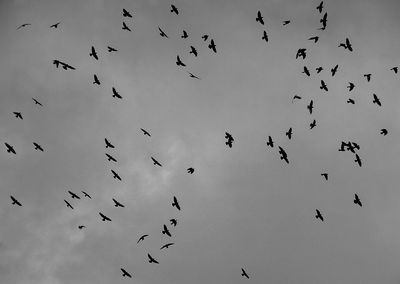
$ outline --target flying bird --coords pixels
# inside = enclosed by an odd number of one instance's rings
[[[34,98],[32,98],[35,103],[36,104],[42,106],[43,106],[39,101]]]
[[[264,29],[263,33],[262,40],[266,40],[264,41],[268,42],[268,35],[266,31]]]
[[[271,136],[268,136],[267,146],[270,146],[272,149],[274,147],[274,143]]]
[[[321,79],[321,84],[320,89],[322,89],[326,91],[328,91],[328,89],[326,83],[322,80]]]
[[[170,232],[165,224],[163,226],[162,234],[166,234],[167,236],[171,237],[171,236]]]
[[[100,82],[96,74],[94,74],[94,80],[93,84],[101,85],[100,84]]]
[[[177,224],[177,219],[173,218],[171,219],[170,220],[171,226],[172,224],[175,228]]]
[[[66,202],[67,207],[72,208],[70,209],[74,209],[70,203],[66,200],[64,199],[65,204]]]
[[[311,124],[310,122],[310,129],[313,129],[316,125],[316,121],[315,118]]]
[[[294,100],[297,99],[302,99],[302,97],[297,95],[295,95],[292,99],[292,104]]]
[[[79,225],[78,228],[81,229],[85,228],[87,227],[83,225]]]
[[[191,167],[187,169],[187,171],[189,174],[193,174],[194,172],[194,168]]]
[[[146,136],[146,135],[150,137],[151,137],[150,133],[146,130],[142,128],[140,128],[144,135]]]
[[[302,73],[307,74],[305,75],[310,76],[310,73],[307,67],[305,66],[304,65]]]
[[[143,235],[138,239],[137,244],[141,241],[145,240],[143,239],[149,236],[150,235],[146,234],[144,235]]]
[[[102,221],[110,221],[111,223],[111,219],[102,213],[100,211],[99,214],[102,218]]]
[[[231,148],[232,148],[232,143],[234,140],[234,139],[230,133],[226,132],[225,133],[225,138],[228,140],[224,143],[227,145]]]
[[[157,165],[161,167],[163,166],[154,158],[152,156],[151,158],[153,162],[153,165]]]
[[[209,45],[208,44],[208,48],[214,51],[214,53],[217,53],[216,46],[213,39],[211,39],[211,41]]]
[[[18,27],[17,26],[17,30],[24,27],[31,25],[30,23],[27,23],[23,24]]]
[[[123,22],[122,30],[126,30],[131,32],[131,29],[127,26],[125,22]]]
[[[105,138],[106,148],[115,148],[115,146],[110,143],[107,139],[108,138]]]
[[[168,38],[167,34],[158,26],[158,27],[160,34],[161,37],[165,37]]]
[[[355,192],[355,197],[353,201],[354,203],[360,205],[358,206],[362,207],[362,204],[357,194]]]
[[[172,206],[175,207],[176,207],[180,212],[181,208],[176,197],[174,195],[173,200]]]
[[[355,86],[352,82],[349,82],[349,85],[347,87],[349,90],[349,92],[353,90]]]
[[[298,50],[296,54],[296,59],[299,59],[297,58],[302,57],[304,60],[306,57],[306,48],[302,48],[298,49]]]
[[[16,154],[16,152],[13,147],[14,146],[12,146],[9,144],[5,142],[6,143],[4,143],[7,148],[7,152],[10,153]]]
[[[204,41],[208,41],[207,40],[209,36],[205,34],[205,35],[202,36],[202,38]]]
[[[20,118],[22,120],[23,119],[22,116],[21,112],[13,112],[13,114],[14,114],[16,118]]]
[[[325,30],[327,25],[327,12],[326,12],[323,17],[324,18],[320,19],[320,23],[322,23],[322,28],[321,26],[320,30]]]
[[[38,150],[44,152],[43,147],[42,149],[41,145],[37,144],[39,143],[33,142],[34,146],[35,146],[35,150]]]
[[[248,280],[249,278],[249,277],[246,271],[242,268],[241,269],[242,273],[241,271],[241,276],[246,277]]]
[[[316,210],[317,215],[316,216],[315,215],[316,219],[320,219],[323,223],[324,219],[323,216],[322,216],[320,211],[317,209]]]
[[[112,199],[114,202],[114,206],[117,207],[126,207],[115,199],[113,197]]]
[[[71,196],[72,199],[76,198],[74,199],[80,199],[80,197],[76,194],[73,192],[69,190],[68,191],[68,192]]]
[[[367,82],[370,82],[371,76],[370,72],[369,74],[364,74],[363,77],[365,77],[367,80]]]
[[[396,75],[398,72],[398,67],[393,67],[389,70],[393,70]]]
[[[50,28],[58,28],[58,25],[62,22],[57,22],[57,23],[50,26]]]
[[[159,249],[161,250],[165,248],[170,248],[168,247],[174,245],[174,243],[168,243],[164,245]]]
[[[191,50],[189,53],[195,55],[193,56],[197,57],[198,53],[196,49],[194,48],[196,47],[190,46]]]
[[[385,137],[388,133],[387,129],[381,129],[380,134],[384,135]]]
[[[355,101],[353,99],[349,98],[347,101],[347,103],[351,104],[355,104]]]
[[[355,154],[356,158],[354,161],[357,163],[359,163],[357,164],[361,167],[362,166],[362,162],[361,159],[358,154]]]
[[[113,93],[112,97],[113,97],[117,98],[122,99],[122,96],[118,93],[114,87],[112,87],[112,91]]]
[[[128,17],[132,18],[132,16],[130,12],[123,8],[123,17]]]
[[[290,127],[289,130],[284,134],[289,138],[287,139],[291,140],[292,134],[292,128]]]
[[[84,195],[84,196],[89,198],[90,200],[91,198],[91,196],[87,193],[85,191],[81,191]]]
[[[286,21],[283,21],[283,26],[287,25],[292,21],[288,20],[284,20]]]
[[[159,264],[159,262],[155,259],[149,254],[148,253],[149,263],[154,263]]]
[[[313,106],[313,100],[311,100],[309,104],[308,106],[307,104],[307,109],[308,109],[310,114],[312,114]]]
[[[179,13],[179,12],[175,5],[171,4],[171,8],[170,12],[173,13],[175,13],[177,16]]]
[[[180,55],[177,55],[177,59],[176,63],[178,66],[182,66],[185,67],[186,66],[181,60],[179,56]]]
[[[317,74],[321,72],[323,69],[323,67],[318,67],[316,68]]]
[[[128,273],[124,268],[120,268],[123,274],[123,275],[121,276],[126,277],[132,278],[131,274]]]
[[[113,174],[113,178],[116,179],[120,180],[121,181],[122,180],[120,176],[113,170],[111,170],[112,174]]]
[[[320,4],[315,8],[320,12],[318,13],[322,13],[323,5],[323,1],[320,2]]]
[[[117,49],[110,46],[107,46],[108,50],[108,52],[111,52],[109,53],[113,52],[117,52],[118,50]]]
[[[278,146],[279,149],[280,159],[283,160],[288,164],[289,164],[289,162],[286,151],[280,146]]]
[[[373,103],[379,105],[377,106],[381,106],[381,104],[380,100],[375,93],[374,95],[373,93],[373,99],[374,97],[373,102]]]
[[[10,196],[10,197],[12,201],[12,205],[15,205],[22,206],[22,205],[16,198],[11,195]]]
[[[319,36],[314,36],[307,39],[309,40],[313,40],[315,44],[316,43],[317,43],[319,39]]]
[[[338,64],[333,68],[331,70],[332,77],[335,75],[338,69]]]
[[[88,55],[91,56],[97,60],[98,60],[98,56],[96,51],[93,45],[91,48],[91,53]]]
[[[180,37],[184,39],[188,38],[188,35],[186,31],[184,29],[183,31],[183,35]]]
[[[262,25],[264,25],[264,23],[263,16],[262,16],[260,11],[257,12],[256,22],[258,22]]]
[[[328,180],[328,173],[321,173],[321,177],[322,176],[326,179],[324,180]]]
[[[190,77],[193,78],[200,80],[200,78],[192,73],[187,71]]]

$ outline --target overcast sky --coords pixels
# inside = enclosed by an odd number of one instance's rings
[[[82,0],[6,0],[0,2],[0,148],[0,282],[10,284],[75,284],[138,283],[142,284],[265,283],[364,283],[400,283],[400,194],[398,178],[400,148],[399,75],[389,69],[399,64],[400,3],[396,0],[324,0],[324,12],[319,14],[316,0],[177,0],[173,2],[158,0],[116,1]],[[342,140],[358,142],[363,166],[358,167],[351,152],[338,152]],[[54,58],[74,66],[76,70],[64,70],[52,64]],[[328,15],[327,29],[321,32],[319,20],[326,11]],[[281,161],[277,146],[286,149],[290,163]],[[353,52],[337,46],[347,38],[352,42]],[[232,149],[225,145],[225,131],[235,138]],[[307,48],[307,59],[295,58],[298,48]],[[16,155],[6,153],[5,141],[15,147]],[[182,211],[171,206],[173,195],[179,199]],[[164,223],[169,227],[172,238],[160,234]],[[264,16],[265,26],[255,21],[259,9]],[[215,41],[217,54],[207,48],[211,38]],[[89,56],[92,45],[97,50],[99,61]],[[316,208],[324,215],[324,223],[314,217]],[[113,222],[101,222],[99,211],[111,218]],[[373,92],[381,99],[382,107],[373,104]],[[133,275],[132,279],[122,277],[121,266]],[[148,264],[148,252],[158,260],[159,264]],[[112,86],[123,96],[121,100],[112,97]],[[353,203],[355,192],[360,197],[363,208]],[[274,149],[265,145],[270,134],[275,143]],[[170,4],[176,4],[180,15],[170,13]],[[133,18],[122,17],[122,8],[132,12]],[[327,83],[329,92],[319,89],[321,79]],[[68,189],[80,195],[81,200],[71,199]],[[124,204],[125,208],[115,208],[112,197]],[[294,132],[291,141],[284,134],[291,126]],[[198,58],[189,53],[191,44],[198,50]],[[176,243],[166,250],[159,250],[167,241]],[[306,106],[314,100],[314,112],[310,115]],[[169,218],[177,218],[179,224],[174,228],[169,223]],[[11,205],[10,194],[24,206]],[[113,179],[111,170],[117,171],[123,181]],[[104,137],[116,146],[106,150]],[[187,67],[175,65],[177,54]],[[339,69],[333,78],[329,70],[337,64]],[[33,142],[39,143],[45,152],[35,151]],[[164,167],[154,166],[150,157],[155,157]],[[135,243],[142,234],[150,235],[142,243]],[[321,36],[317,44],[307,39],[315,35]],[[352,93],[347,90],[348,81],[356,84]],[[304,65],[311,71],[310,78],[302,73]],[[264,29],[269,35],[268,43],[261,39]],[[250,279],[240,276],[242,267],[246,269]],[[107,161],[105,153],[111,154],[118,162]],[[96,73],[102,85],[91,84]],[[22,112],[23,120],[16,118],[12,112]],[[370,83],[362,75],[367,73],[373,74]],[[133,31],[122,30],[123,20]],[[170,37],[160,37],[158,26]],[[107,45],[119,50],[114,53],[107,52]],[[140,128],[148,130],[152,137],[144,136]],[[187,71],[197,75],[201,80],[190,78]],[[303,98],[292,103],[292,97],[297,94]],[[315,118],[317,125],[311,131],[309,125]],[[81,189],[90,194],[92,199],[83,197]],[[183,29],[187,31],[189,38],[181,39]],[[388,130],[387,137],[380,134],[382,127]],[[324,171],[330,175],[326,182],[321,175]],[[67,208],[64,199],[70,202],[75,209]],[[320,66],[325,69],[318,75],[315,69]],[[32,98],[39,100],[43,107],[34,104]],[[189,167],[196,169],[192,175],[186,172]],[[290,25],[282,26],[283,20],[291,20]],[[346,103],[349,97],[355,101],[354,105]],[[56,30],[49,26],[61,22]],[[23,23],[32,24],[16,30]],[[200,37],[210,35],[206,42]]]

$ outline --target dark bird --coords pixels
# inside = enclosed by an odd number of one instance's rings
[[[357,163],[359,163],[357,164],[361,167],[362,166],[362,162],[358,154],[355,154],[356,158],[354,161]]]
[[[153,162],[153,165],[157,165],[161,167],[163,166],[154,158],[152,156],[151,158]]]
[[[230,133],[226,132],[225,133],[225,138],[228,140],[224,143],[227,145],[231,148],[232,148],[232,143],[234,140],[234,139]]]
[[[63,69],[66,70],[70,69],[72,70],[76,70],[76,68],[66,63],[62,62],[58,60],[53,60],[53,64],[57,65],[56,66],[57,69],[59,66],[59,64],[61,64]]]
[[[166,234],[167,236],[171,237],[171,235],[166,225],[164,223],[163,227],[162,234]]]
[[[30,23],[26,23],[21,25],[17,28],[17,30],[24,27],[31,25]]]
[[[328,173],[321,173],[321,177],[322,176],[326,179],[324,180],[328,180]]]
[[[174,245],[174,243],[168,243],[164,245],[159,249],[161,250],[165,248],[170,248],[168,247]]]
[[[93,84],[101,85],[100,84],[100,82],[96,74],[94,74],[94,80]]]
[[[36,104],[42,106],[43,106],[39,101],[34,98],[32,98],[35,103]]]
[[[362,204],[357,194],[355,192],[355,197],[353,201],[354,203],[360,205],[358,206],[362,207]]]
[[[352,82],[349,82],[349,85],[347,87],[349,90],[349,92],[353,90],[355,86]]]
[[[349,98],[347,101],[347,103],[351,104],[355,104],[355,101],[353,99]]]
[[[102,213],[100,211],[99,214],[102,218],[102,221],[111,221],[111,219]]]
[[[150,137],[151,137],[150,133],[146,130],[142,128],[140,128],[144,135],[146,136],[146,135]]]
[[[279,154],[281,155],[280,159],[283,160],[285,160],[286,163],[289,164],[289,162],[286,151],[282,148],[283,147],[278,146],[279,150]]]
[[[316,125],[316,121],[315,118],[311,124],[310,122],[310,129],[313,129]]]
[[[179,12],[175,5],[171,4],[171,8],[170,12],[173,13],[175,13],[177,16],[179,13]]]
[[[335,75],[338,69],[338,64],[333,68],[331,70],[332,77]]]
[[[181,60],[178,54],[176,63],[178,66],[182,66],[185,67],[186,66]]]
[[[117,207],[126,207],[115,199],[113,197],[112,199],[114,202],[114,206]]]
[[[127,26],[125,22],[123,22],[122,30],[126,30],[131,32],[131,29]]]
[[[81,191],[84,195],[84,196],[89,198],[90,200],[91,198],[91,196],[87,193],[85,191]]]
[[[83,225],[79,225],[78,228],[81,229],[85,228],[87,227]]]
[[[248,280],[249,278],[249,277],[246,271],[242,268],[241,267],[242,274],[241,272],[241,276],[246,277]]]
[[[12,146],[9,144],[5,142],[6,143],[4,143],[7,148],[7,152],[10,153],[16,154],[16,152],[13,147],[14,146]]]
[[[108,138],[105,138],[106,148],[115,148],[115,146],[110,143],[107,139]]]
[[[123,17],[128,17],[132,18],[132,16],[130,12],[123,8]]]
[[[208,41],[207,40],[209,36],[205,34],[205,35],[202,36],[202,38],[204,41]]]
[[[117,98],[122,99],[122,96],[118,93],[114,87],[112,87],[112,91],[113,93],[112,97],[113,97]]]
[[[208,44],[208,48],[214,51],[214,53],[217,53],[216,46],[213,39],[211,39],[211,41],[209,45]]]
[[[353,50],[352,46],[348,38],[347,37],[345,43],[339,43],[339,47],[343,47],[344,49],[348,49],[351,53]]]
[[[262,40],[266,40],[264,41],[268,42],[268,36],[266,31],[264,29],[263,33]]]
[[[23,119],[22,116],[21,112],[13,112],[13,114],[14,114],[16,118],[20,118],[22,120]]]
[[[181,210],[181,208],[176,197],[174,195],[173,200],[172,206],[178,208],[176,209]]]
[[[311,100],[309,104],[308,106],[307,104],[307,109],[308,109],[310,114],[312,114],[313,106],[313,100]]]
[[[316,210],[317,215],[316,216],[315,215],[316,219],[320,219],[321,221],[325,221],[324,220],[323,216],[322,216],[320,211],[317,209]]]
[[[398,72],[398,67],[393,67],[389,70],[393,70],[396,75]]]
[[[307,39],[309,40],[313,40],[315,44],[316,43],[317,43],[319,39],[319,36],[314,36]]]
[[[310,76],[310,73],[307,67],[305,66],[304,65],[302,73],[307,74],[305,75]]]
[[[187,171],[189,174],[193,174],[194,172],[194,168],[191,167],[187,169]]]
[[[366,74],[362,75],[367,79],[367,82],[370,82],[371,76],[371,74]]]
[[[341,146],[338,150],[338,151],[343,152],[345,151],[345,148],[347,144],[343,141],[341,142]]]
[[[292,99],[292,104],[294,100],[297,99],[302,99],[302,97],[297,95],[295,95]]]
[[[349,142],[350,145],[355,149],[360,150],[360,147],[357,143],[353,142]]]
[[[68,192],[71,196],[72,199],[76,198],[74,199],[80,199],[80,197],[76,194],[71,191],[68,190]]]
[[[171,219],[170,220],[171,226],[172,224],[175,228],[177,224],[177,219],[173,218]]]
[[[268,137],[267,146],[270,146],[272,149],[274,147],[274,143],[271,136]]]
[[[377,94],[373,94],[373,99],[374,97],[373,102],[373,103],[379,105],[377,106],[381,106],[381,104],[380,99],[375,95]]]
[[[200,80],[200,78],[192,73],[190,72],[188,72],[189,76],[192,78],[194,78]]]
[[[298,49],[298,50],[296,54],[296,59],[299,59],[297,58],[302,57],[304,60],[306,57],[306,48],[302,48]]]
[[[93,45],[91,48],[91,53],[88,55],[91,56],[97,60],[98,60],[98,56],[96,51]]]
[[[190,46],[191,50],[189,53],[195,55],[193,56],[197,57],[198,53],[196,49],[194,48],[196,47]]]
[[[292,134],[292,128],[289,128],[289,130],[284,134],[289,138],[287,139],[291,140]]]
[[[121,276],[126,277],[132,278],[131,274],[128,273],[124,268],[120,268],[123,274],[123,275]]]
[[[167,34],[158,26],[158,27],[160,34],[161,37],[165,37],[168,38]]]
[[[107,46],[108,50],[108,52],[111,52],[109,53],[113,52],[117,52],[118,50],[117,49],[110,46]]]
[[[34,146],[35,146],[35,150],[38,150],[44,152],[43,148],[40,146],[42,145],[40,145],[35,142],[33,142]]]
[[[149,254],[148,253],[149,263],[154,263],[159,264],[159,262],[155,259]]]
[[[328,91],[328,89],[326,83],[322,80],[321,79],[321,84],[320,89],[322,89],[326,91]]]
[[[263,16],[262,16],[260,11],[257,12],[256,22],[258,22],[263,25],[264,25],[264,23]]]
[[[22,204],[15,198],[11,195],[10,196],[11,200],[13,201],[12,204],[15,205],[22,206]]]
[[[70,209],[74,209],[70,203],[64,199],[65,204],[66,202],[67,207],[72,208]]]
[[[325,30],[327,25],[327,14],[326,12],[321,20],[320,18],[320,23],[322,23],[322,28],[321,26],[320,30]]]
[[[113,178],[116,179],[120,180],[121,181],[122,180],[120,176],[113,170],[111,170],[112,174],[113,174]]]
[[[186,31],[184,29],[183,31],[183,35],[180,37],[184,39],[188,38],[188,35]]]
[[[320,4],[315,8],[320,12],[318,13],[322,13],[323,5],[323,1],[320,2]]]
[[[323,69],[323,67],[318,67],[316,68],[317,74],[321,72]]]
[[[385,137],[388,133],[387,129],[381,129],[380,134],[384,135]]]
[[[145,237],[148,237],[150,235],[146,234],[144,235],[143,235],[138,239],[137,244],[141,241],[143,241]]]
[[[286,21],[283,21],[283,26],[287,25],[292,21],[288,20],[284,20]]]
[[[57,22],[57,23],[50,26],[50,28],[58,28],[58,25],[62,22]]]

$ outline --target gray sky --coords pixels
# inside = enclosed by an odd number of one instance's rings
[[[327,30],[319,31],[321,14],[315,9],[320,1],[276,0],[266,1],[178,0],[173,2],[180,11],[179,15],[170,13],[170,1],[17,0],[0,2],[0,122],[0,193],[0,282],[9,284],[138,283],[148,284],[215,283],[400,283],[400,233],[398,175],[400,150],[399,77],[390,68],[399,64],[399,2],[394,0],[324,1],[328,17]],[[363,166],[357,166],[351,153],[337,151],[342,140],[358,142]],[[162,226],[174,217],[178,219],[177,228],[170,227],[172,239],[161,234]],[[216,41],[217,53],[212,52],[200,37],[206,33]],[[76,67],[75,71],[56,69],[52,62],[55,58]],[[278,144],[286,150],[290,161],[289,166],[279,159]],[[352,41],[354,53],[337,46],[347,37]],[[231,149],[225,145],[225,130],[236,138]],[[294,59],[298,48],[307,48],[307,59]],[[179,212],[171,206],[173,196],[177,196],[183,209]],[[265,27],[254,21],[258,10],[264,15]],[[4,141],[14,146],[17,155],[7,154]],[[98,62],[88,55],[92,44],[98,52]],[[147,263],[147,252],[160,261],[159,265]],[[82,200],[72,200],[66,190],[80,193]],[[362,209],[352,202],[355,191],[363,203]],[[382,108],[371,102],[373,92],[381,99]],[[315,219],[315,208],[321,209],[325,222]],[[121,276],[121,266],[134,276],[131,280]],[[266,146],[266,139],[270,134],[276,145],[273,149]],[[124,97],[121,101],[112,97],[112,86]],[[305,107],[312,98],[315,107],[312,116]],[[321,78],[328,84],[329,92],[319,90]],[[99,211],[112,218],[112,222],[101,222]],[[158,249],[170,240],[176,244],[165,251]],[[115,145],[115,149],[105,149],[105,136]],[[15,196],[24,206],[11,205],[10,195]],[[122,17],[123,7],[133,13],[132,19]],[[189,54],[191,44],[200,52],[197,58]],[[112,197],[124,204],[126,208],[114,208]],[[119,173],[123,181],[113,180],[110,169]],[[183,68],[175,65],[177,54],[187,66]],[[269,43],[260,40],[264,29],[269,33]],[[294,137],[290,141],[284,134],[292,126]],[[32,142],[42,144],[44,152],[35,151]],[[162,168],[152,165],[151,155],[163,164]],[[93,73],[98,75],[101,85],[92,85]],[[107,161],[105,152],[115,156],[117,163]],[[357,85],[351,93],[345,88],[350,81]],[[168,39],[159,36],[157,25],[167,33]],[[151,235],[137,246],[137,239],[143,234]],[[320,40],[316,44],[306,39],[319,34]],[[153,135],[149,138],[143,135],[139,128],[145,128]],[[309,78],[301,72],[306,65],[312,73]],[[249,280],[240,276],[242,266],[250,276]],[[183,28],[190,34],[188,39],[180,39]],[[186,71],[197,74],[202,80],[191,79]],[[364,73],[372,73],[371,83],[365,82]],[[23,120],[14,118],[13,111],[22,112]],[[118,49],[116,53],[107,53],[108,44]],[[337,64],[338,72],[333,78],[329,71]],[[133,32],[121,30],[123,20]],[[75,210],[65,207],[64,199],[70,201]],[[310,131],[309,125],[314,118],[318,125]],[[329,172],[328,182],[319,175],[323,172]],[[80,190],[88,192],[93,199],[84,198]],[[388,129],[388,136],[380,135],[380,128]],[[188,167],[196,168],[192,176],[185,171]],[[40,101],[43,107],[33,104],[32,96]],[[58,30],[48,27],[60,20]],[[292,103],[295,93],[304,98]],[[320,66],[325,69],[319,75],[314,69]],[[292,20],[288,26],[281,26],[286,19]],[[24,22],[32,25],[16,30]],[[356,105],[345,103],[350,96]],[[79,230],[81,223],[88,228]]]

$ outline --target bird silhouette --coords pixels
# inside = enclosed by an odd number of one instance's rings
[[[324,180],[328,180],[328,173],[321,173],[321,177],[322,176],[326,179]]]
[[[119,99],[122,99],[123,97],[119,94],[115,88],[116,87],[112,87],[112,93],[114,94],[111,96]]]
[[[131,29],[127,26],[125,22],[123,22],[122,30],[126,30],[130,32],[131,32]]]
[[[187,33],[185,30],[183,30],[183,34],[182,34],[181,38],[185,39],[188,38],[188,34]]]
[[[353,99],[349,98],[347,101],[347,103],[351,104],[355,104],[355,101]]]
[[[18,27],[17,26],[17,30],[24,27],[31,25],[30,23],[25,23],[23,24]]]
[[[394,71],[395,74],[399,73],[398,72],[398,67],[392,67],[390,70]]]
[[[205,34],[205,35],[202,36],[202,38],[204,41],[208,41],[207,40],[209,36]]]
[[[319,36],[314,36],[307,39],[310,40],[314,41],[314,43],[317,43],[319,39]]]
[[[316,126],[316,122],[315,118],[312,122],[311,124],[310,122],[310,129],[312,129]]]
[[[170,12],[173,13],[175,13],[177,16],[179,13],[179,12],[175,5],[171,4],[171,8]]]
[[[302,48],[298,49],[298,50],[296,54],[296,59],[299,59],[297,58],[302,57],[304,60],[306,57],[306,48]]]
[[[228,140],[224,143],[231,148],[232,148],[232,143],[234,140],[233,136],[229,133],[227,132],[225,132],[225,138]]]
[[[200,78],[192,73],[188,71],[187,71],[190,77],[196,79],[200,80]]]
[[[37,99],[33,98],[32,99],[35,103],[35,105],[38,104],[36,105],[43,106]]]
[[[283,21],[283,26],[287,25],[292,21],[288,20],[284,20],[286,21]]]
[[[292,99],[292,104],[294,100],[297,99],[299,100],[303,98],[302,97],[298,95],[294,95]]]
[[[317,208],[316,211],[317,215],[315,216],[317,220],[318,219],[320,219],[323,223],[324,219],[321,213]]]
[[[143,239],[149,236],[148,234],[145,234],[143,235],[138,239],[137,244],[141,241],[145,240]]]
[[[318,13],[322,13],[323,5],[323,1],[320,2],[320,4],[315,8],[320,12]]]
[[[62,22],[57,22],[57,23],[50,26],[50,28],[58,28],[58,25]]]
[[[292,128],[289,128],[289,130],[284,134],[289,138],[287,139],[291,140],[292,134]]]
[[[241,276],[246,277],[248,280],[249,278],[249,277],[246,271],[242,268],[241,269]]]
[[[101,84],[96,74],[94,74],[94,80],[93,84],[101,85],[99,84]]]
[[[127,17],[132,18],[132,16],[130,12],[123,8],[123,17]]]
[[[165,248],[170,248],[168,247],[174,245],[174,243],[168,243],[164,245],[159,249],[161,250]]]
[[[167,34],[158,26],[158,27],[161,37],[165,37],[168,38]]]
[[[381,106],[381,102],[379,98],[378,98],[376,94],[373,94],[373,103],[379,105],[377,106]]]
[[[80,230],[84,228],[86,228],[86,226],[84,225],[79,225],[78,227]]]
[[[256,22],[258,22],[262,25],[264,25],[263,15],[262,17],[261,12],[262,11],[258,11],[257,13]]]
[[[177,55],[177,59],[176,63],[178,66],[182,66],[185,67],[186,66],[181,60],[179,56],[180,55]]]
[[[371,74],[366,74],[362,75],[367,79],[367,82],[370,82],[371,78]]]
[[[264,41],[268,42],[268,36],[266,31],[264,29],[263,33],[262,40],[266,40]]]
[[[353,201],[356,205],[357,203],[361,208],[362,206],[362,204],[357,194],[355,192],[355,196]]]
[[[310,73],[307,67],[305,66],[304,65],[302,73],[307,74],[305,75],[310,76]]]
[[[113,52],[117,52],[118,50],[117,49],[110,46],[107,46],[108,50],[108,52],[111,52],[109,53]]]
[[[87,193],[85,191],[81,191],[84,195],[84,196],[89,198],[90,200],[91,198],[91,196]]]
[[[312,114],[313,106],[313,100],[311,100],[309,104],[308,106],[307,104],[307,109],[308,109],[310,114]]]
[[[381,134],[385,136],[389,133],[388,132],[387,129],[381,129],[380,131],[380,135]]]
[[[170,220],[170,224],[174,226],[175,228],[177,224],[177,219],[173,218],[171,219]]]
[[[338,64],[333,68],[331,70],[332,77],[335,75],[338,69]]]
[[[23,119],[21,112],[13,112],[13,114],[14,114],[16,118],[20,118],[22,121]]]
[[[274,143],[271,136],[268,137],[267,146],[270,146],[272,149],[274,147]]]
[[[322,89],[326,91],[328,91],[328,88],[325,82],[323,81],[325,80],[321,80],[321,84],[320,89]]]
[[[208,48],[214,51],[214,53],[217,53],[216,46],[213,39],[211,39],[211,41],[209,45],[208,44]]]
[[[195,55],[193,56],[197,57],[198,53],[196,49],[194,48],[196,47],[190,46],[191,50],[189,53]]]
[[[318,67],[316,68],[317,74],[321,72],[323,69],[323,67]]]
[[[352,82],[349,82],[349,85],[347,87],[349,91],[349,92],[353,90],[355,86]]]
[[[194,172],[194,168],[191,167],[187,169],[187,171],[189,174],[193,174]]]

